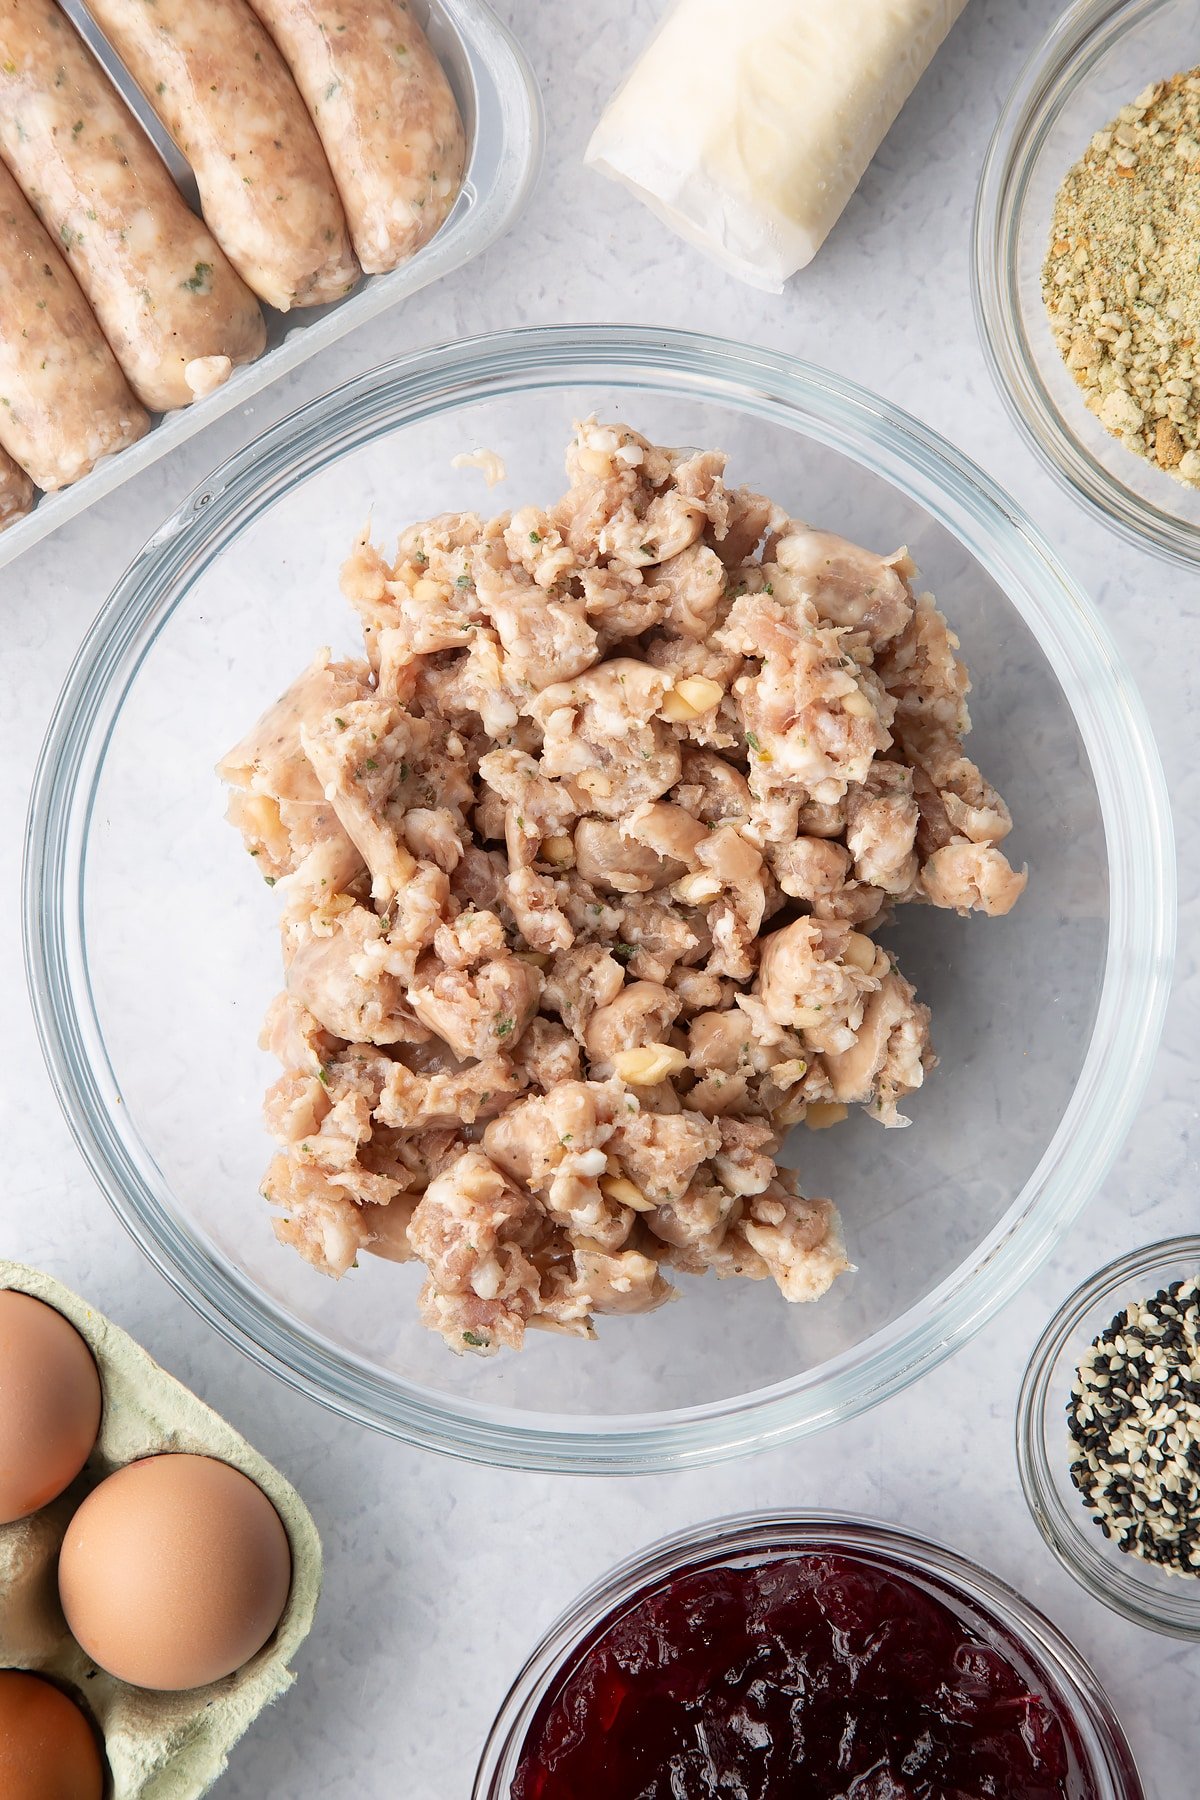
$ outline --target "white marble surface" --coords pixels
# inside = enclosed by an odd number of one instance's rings
[[[1200,1652],[1125,1625],[1073,1586],[1042,1546],[1019,1495],[1011,1445],[1019,1373],[1038,1330],[1067,1289],[1115,1252],[1196,1224],[1195,1022],[1200,941],[1200,795],[1193,744],[1200,665],[1197,581],[1120,544],[1047,480],[1008,425],[980,363],[968,301],[968,230],[975,178],[1000,98],[1062,0],[973,0],[817,263],[780,298],[753,293],[715,272],[579,163],[590,120],[657,9],[651,0],[504,0],[541,77],[549,114],[548,164],[526,220],[484,260],[374,326],[132,483],[4,572],[0,764],[9,774],[3,798],[0,982],[6,1028],[2,1114],[7,1176],[0,1190],[0,1252],[44,1266],[82,1290],[245,1431],[305,1492],[325,1536],[327,1592],[294,1694],[252,1728],[220,1790],[231,1800],[276,1794],[339,1800],[458,1800],[467,1793],[482,1736],[527,1647],[556,1611],[603,1567],[666,1530],[747,1504],[818,1503],[860,1510],[940,1535],[1012,1580],[1059,1622],[1099,1671],[1129,1732],[1151,1800],[1179,1800],[1194,1792]],[[204,1327],[140,1258],[97,1195],[71,1144],[45,1077],[23,993],[18,924],[20,838],[35,750],[78,639],[124,563],[179,497],[217,461],[296,403],[406,347],[515,323],[609,318],[696,327],[785,348],[843,371],[911,409],[976,457],[1029,508],[1099,603],[1151,703],[1181,829],[1181,960],[1166,1037],[1136,1130],[1100,1198],[1024,1295],[951,1363],[862,1420],[778,1453],[700,1474],[602,1483],[476,1470],[416,1453],[342,1424],[263,1374]]]

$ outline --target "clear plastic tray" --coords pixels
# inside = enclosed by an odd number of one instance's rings
[[[188,408],[156,417],[148,434],[132,447],[102,461],[88,476],[55,494],[40,495],[33,511],[0,535],[0,567],[132,476],[349,332],[480,254],[512,224],[525,204],[539,167],[543,116],[537,85],[523,51],[482,0],[415,0],[415,7],[452,84],[466,127],[470,149],[462,193],[445,225],[413,259],[390,273],[364,277],[351,295],[326,306],[281,314],[264,305],[268,347],[258,360],[237,370],[225,385]],[[173,148],[136,86],[103,39],[80,0],[60,1],[93,47],[155,143],[190,205],[197,204],[190,170]]]

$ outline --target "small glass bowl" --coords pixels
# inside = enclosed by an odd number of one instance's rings
[[[1021,1649],[1029,1664],[1028,1675],[1045,1689],[1073,1736],[1078,1775],[1090,1777],[1095,1800],[1143,1800],[1144,1791],[1128,1745],[1105,1692],[1080,1654],[1044,1616],[1001,1580],[946,1547],[877,1522],[816,1510],[800,1512],[743,1514],[712,1521],[671,1536],[629,1558],[589,1587],[551,1626],[518,1675],[489,1734],[475,1778],[471,1800],[508,1800],[526,1739],[539,1710],[582,1645],[630,1604],[687,1571],[733,1563],[752,1564],[794,1554],[840,1554],[908,1579],[931,1591],[985,1638],[998,1634]]]
[[[1006,407],[1038,456],[1063,483],[1096,509],[1119,534],[1186,564],[1200,563],[1200,494],[1123,447],[1088,409],[1056,346],[1041,295],[1041,275],[1057,188],[1098,131],[1146,86],[1200,62],[1195,0],[1077,0],[1061,16],[1022,71],[997,123],[981,174],[974,221],[973,297],[983,351]]]
[[[1070,1446],[1065,1411],[1080,1359],[1111,1319],[1133,1301],[1148,1298],[1171,1283],[1200,1274],[1200,1237],[1184,1237],[1159,1242],[1111,1263],[1074,1292],[1051,1321],[1034,1352],[1023,1381],[1017,1411],[1017,1453],[1021,1481],[1034,1521],[1059,1561],[1092,1595],[1135,1624],[1194,1641],[1200,1640],[1200,1578],[1171,1573],[1121,1549],[1103,1534],[1070,1479]]]

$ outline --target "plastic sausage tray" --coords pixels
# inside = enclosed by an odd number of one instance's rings
[[[388,274],[364,277],[350,296],[326,306],[281,314],[264,305],[268,347],[257,361],[238,369],[220,389],[186,409],[156,417],[148,434],[135,445],[105,460],[75,485],[39,498],[32,512],[0,534],[0,570],[31,545],[129,478],[350,331],[482,253],[514,222],[529,195],[540,160],[542,125],[540,98],[530,67],[514,40],[481,0],[413,0],[455,92],[468,135],[469,153],[463,190],[447,222],[413,259]],[[199,210],[191,174],[80,0],[60,0],[153,140],[188,201]]]
[[[224,1769],[230,1751],[260,1711],[284,1692],[295,1678],[288,1664],[311,1627],[320,1589],[322,1561],[316,1526],[296,1491],[230,1425],[160,1367],[127,1334],[49,1276],[19,1264],[0,1260],[0,1288],[27,1292],[63,1313],[89,1345],[100,1373],[104,1400],[100,1436],[84,1470],[63,1496],[32,1516],[0,1528],[0,1666],[44,1673],[81,1699],[103,1736],[110,1775],[108,1800],[199,1800]],[[87,1493],[111,1472],[139,1458],[170,1451],[207,1454],[237,1467],[264,1491],[283,1520],[292,1554],[292,1589],[283,1617],[269,1641],[247,1664],[222,1681],[186,1693],[159,1693],[133,1688],[96,1669],[69,1633],[57,1601],[56,1558],[70,1518]]]

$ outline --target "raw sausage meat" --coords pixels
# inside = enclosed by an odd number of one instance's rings
[[[356,252],[364,269],[373,274],[396,267],[430,239],[447,217],[462,184],[466,137],[451,88],[406,0],[250,0],[284,54],[320,134],[342,198]]]
[[[0,165],[0,442],[43,490],[54,491],[84,476],[100,458],[135,442],[149,427],[148,415],[135,399],[73,275],[5,167]]]
[[[321,143],[282,57],[244,0],[112,0],[88,0],[89,7],[195,173],[205,219],[238,272],[260,298],[281,311],[335,301],[354,286],[361,273],[349,241],[345,217]]]
[[[33,483],[25,473],[4,450],[0,448],[0,532],[32,510],[35,494]]]
[[[265,327],[259,307],[202,222],[189,211],[153,147],[85,45],[52,0],[0,0],[0,152],[52,237],[57,238],[136,395],[153,411],[181,407],[227,379],[234,365],[255,358],[265,346]]]

